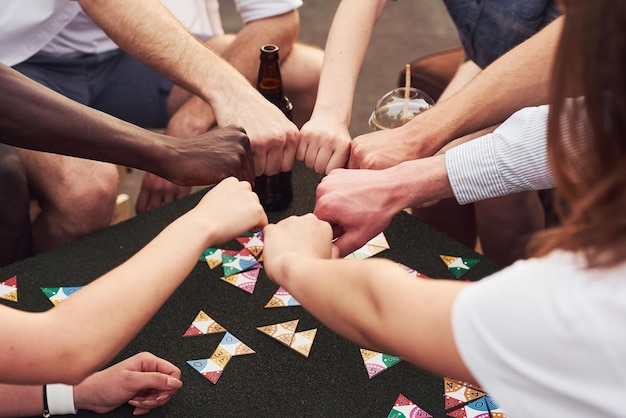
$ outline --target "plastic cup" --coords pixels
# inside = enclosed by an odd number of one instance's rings
[[[369,126],[374,130],[380,130],[397,128],[402,126],[419,114],[429,109],[434,105],[434,101],[424,92],[411,86],[408,97],[409,98],[405,98],[406,87],[394,88],[379,99],[374,110],[369,119]]]

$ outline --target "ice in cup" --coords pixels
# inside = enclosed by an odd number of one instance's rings
[[[402,126],[416,116],[434,105],[434,101],[424,92],[412,86],[406,96],[406,87],[400,87],[392,90],[380,98],[377,103],[375,109],[369,119],[369,126],[374,130],[392,129]]]

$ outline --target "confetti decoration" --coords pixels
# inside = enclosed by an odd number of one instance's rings
[[[370,379],[391,367],[401,361],[399,357],[386,354],[374,351],[361,348],[360,350],[363,361],[369,377]]]
[[[15,302],[19,301],[18,300],[17,283],[17,276],[14,276],[4,281],[0,282],[0,299],[3,299]]]
[[[82,288],[84,286],[76,286],[74,287],[63,287],[41,288],[41,289],[46,296],[52,303],[55,306],[64,301],[74,293]]]
[[[453,256],[440,255],[440,257],[450,270],[456,278],[459,278],[473,267],[480,261],[479,259],[465,258]]]
[[[222,375],[225,367],[230,361],[232,357],[243,355],[252,354],[256,353],[252,349],[228,332],[227,331],[222,340],[210,358],[206,359],[187,360],[187,364],[189,365],[215,385]]]
[[[279,286],[279,288],[265,306],[265,308],[291,307],[294,306],[301,306],[299,302],[295,299],[294,299],[292,295],[283,288]]]
[[[416,405],[410,400],[404,396],[405,395],[400,394],[395,402],[393,407],[388,416],[388,418],[418,418],[416,417],[432,418],[432,416],[422,409]]]
[[[250,252],[253,256],[258,257],[261,253],[264,247],[262,231],[255,233],[247,233],[243,236],[236,239],[242,246]]]
[[[507,414],[502,409],[487,393],[484,389],[468,383],[453,379],[448,378],[444,378],[444,384],[445,412],[448,417],[481,418],[506,418]]]
[[[344,258],[349,259],[363,259],[371,257],[384,251],[390,248],[385,236],[382,232],[376,236],[369,241],[362,247],[358,249],[352,253],[345,256]]]
[[[260,270],[260,265],[257,265],[257,268],[256,268],[224,277],[220,277],[220,279],[234,286],[251,294],[254,292],[258,278]]]
[[[195,318],[192,323],[183,335],[183,337],[195,336],[202,335],[226,332],[226,329],[219,324],[205,313],[202,309]]]

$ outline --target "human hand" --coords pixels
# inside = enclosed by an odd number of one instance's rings
[[[334,235],[337,239],[334,243],[338,248],[342,257],[357,249],[386,228],[393,217],[407,206],[405,200],[408,196],[405,190],[394,185],[394,177],[386,170],[361,170],[336,169],[323,178],[317,188],[314,214],[321,220],[329,222],[333,226]]]
[[[265,271],[272,280],[280,282],[284,274],[284,267],[288,266],[293,260],[294,255],[300,255],[312,258],[330,258],[337,253],[332,244],[332,230],[329,224],[319,220],[314,214],[307,214],[302,216],[292,216],[283,220],[276,224],[269,224],[263,230],[264,246],[263,255]]]
[[[259,230],[267,224],[267,217],[259,201],[258,196],[253,192],[249,182],[241,181],[231,177],[222,181],[210,190],[193,210],[207,225],[211,235],[207,246],[225,242],[248,231]]]
[[[300,142],[297,150],[296,157],[299,160],[304,161],[306,166],[321,174],[327,174],[335,168],[344,168],[349,158],[351,138],[347,128],[343,125],[333,120],[325,118],[314,117],[303,126],[300,132]]]
[[[162,406],[169,401],[178,389],[182,387],[181,372],[177,367],[167,361],[146,352],[142,352],[99,372],[92,374],[79,384],[74,387],[74,396],[75,406],[79,409],[86,409],[102,414],[107,413],[127,402],[134,407],[134,415],[140,415],[148,413],[152,409]]]
[[[254,160],[255,175],[274,175],[280,172],[290,171],[293,165],[299,140],[299,132],[296,126],[290,121],[285,116],[278,108],[266,99],[250,86],[250,88],[240,88],[232,92],[228,105],[214,107],[213,110],[220,126],[236,123],[244,127],[249,137]]]
[[[402,126],[399,128],[377,131],[359,136],[353,139],[351,147],[349,163],[348,168],[382,169],[394,166],[404,161],[415,159],[422,157],[419,145],[414,142],[412,136],[408,135]]]
[[[139,214],[155,209],[163,205],[182,198],[189,194],[192,187],[178,186],[162,178],[150,173],[146,172],[143,177],[140,191],[136,202],[135,209],[136,213]]]
[[[253,159],[249,141],[245,131],[240,127],[231,126],[223,128],[215,129],[197,136],[182,138],[178,140],[172,139],[166,143],[172,151],[172,155],[163,162],[164,166],[162,173],[155,173],[179,186],[207,185],[214,184],[227,177],[231,176],[250,182],[254,182],[254,174]]]
[[[206,132],[216,124],[215,118],[210,105],[197,96],[192,96],[180,106],[176,112],[169,119],[165,132],[166,135],[182,138],[195,136]]]

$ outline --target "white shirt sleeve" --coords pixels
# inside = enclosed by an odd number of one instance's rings
[[[547,124],[548,106],[541,106],[522,109],[514,114],[492,133],[452,148],[445,153],[446,165],[452,190],[458,202],[464,204],[523,191],[548,189],[554,186],[547,155]]]
[[[289,12],[298,8],[303,4],[301,0],[235,0],[237,9],[244,23],[247,23],[254,20],[275,16]]]
[[[563,252],[554,252],[546,257],[517,262],[512,266],[463,290],[454,302],[452,317],[452,326],[455,342],[463,361],[481,386],[485,388],[511,417],[582,417],[586,416],[617,417],[623,416],[623,407],[615,399],[623,399],[626,382],[626,333],[623,328],[626,315],[626,263],[614,269],[585,269],[582,257]]]

